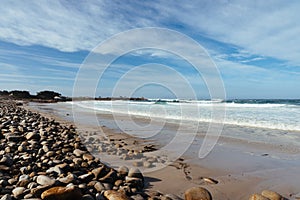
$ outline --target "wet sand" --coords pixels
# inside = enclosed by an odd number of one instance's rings
[[[170,159],[167,165],[158,170],[149,171],[145,171],[146,180],[148,180],[147,189],[167,193],[175,194],[182,197],[185,190],[194,186],[201,186],[206,188],[212,193],[213,199],[248,199],[251,194],[258,193],[266,189],[275,191],[281,194],[288,199],[297,199],[300,195],[300,188],[298,187],[300,178],[300,157],[299,152],[300,148],[291,144],[270,143],[231,138],[223,136],[220,137],[217,144],[209,155],[202,159],[198,158],[199,149],[203,141],[203,133],[199,133],[189,146],[188,150],[177,160]],[[97,115],[100,124],[96,125],[90,119],[94,117],[83,110],[80,116],[76,121],[76,126],[79,132],[84,134],[89,132],[102,133],[109,137],[114,138],[113,141],[119,140],[123,142],[133,143],[128,148],[138,147],[142,148],[149,144],[158,149],[170,142],[177,128],[174,124],[170,123],[165,125],[162,131],[164,134],[148,138],[133,137],[134,134],[126,134],[119,129],[111,115]],[[37,109],[41,112],[60,121],[65,121],[65,123],[72,123],[73,119],[72,112],[69,107],[61,104],[47,104],[39,105],[35,104],[30,106],[33,109]],[[136,117],[135,122],[142,124],[148,124],[147,120]],[[110,156],[106,157],[101,156],[105,162],[114,163],[114,159]],[[177,150],[175,147],[174,152],[163,152],[172,159],[172,154]],[[180,149],[180,143],[178,143],[178,149]],[[124,123],[126,123],[126,118],[124,118]]]

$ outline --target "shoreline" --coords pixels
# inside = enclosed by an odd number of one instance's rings
[[[183,196],[184,191],[190,187],[199,186],[207,188],[212,194],[214,199],[246,199],[253,193],[258,193],[265,189],[271,189],[278,192],[287,198],[294,197],[300,192],[294,185],[298,182],[294,180],[297,176],[299,166],[299,152],[296,148],[294,152],[281,146],[244,141],[244,140],[221,137],[215,149],[204,159],[200,160],[195,158],[198,146],[201,141],[201,135],[197,135],[197,144],[191,144],[191,147],[181,158],[171,165],[157,171],[146,173],[152,179],[157,180],[150,183],[149,188],[160,191],[164,193],[171,193],[179,196]],[[203,177],[207,177],[218,181],[218,184],[213,184],[203,181]],[[112,127],[105,127],[106,132],[112,131],[114,135],[119,134],[118,131],[110,129]],[[290,169],[289,173],[284,169]],[[66,114],[64,110],[61,112]],[[282,159],[286,157],[286,160]]]

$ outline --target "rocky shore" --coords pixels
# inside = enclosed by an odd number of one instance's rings
[[[106,138],[90,135],[85,138],[80,137],[77,131],[73,125],[66,125],[50,119],[38,113],[25,109],[15,102],[10,100],[1,100],[0,106],[0,200],[23,199],[40,200],[38,199],[51,200],[126,200],[128,199],[139,200],[145,199],[160,200],[184,199],[189,200],[209,200],[213,199],[213,195],[206,189],[202,187],[195,187],[188,189],[185,193],[183,198],[170,194],[163,194],[158,191],[153,191],[147,187],[147,182],[141,171],[136,167],[150,168],[158,164],[167,162],[167,158],[161,157],[153,157],[145,156],[144,152],[156,150],[154,146],[148,144],[142,145],[138,145],[139,142],[132,138],[125,140],[115,135]],[[94,158],[95,152],[102,152],[115,155],[125,160],[133,159],[134,167],[120,166],[116,169],[109,167],[100,160],[98,156]],[[274,200],[285,199],[275,192],[266,190],[259,194],[255,194],[250,197],[251,200],[257,199]],[[207,179],[214,182],[210,184],[218,184],[212,179]]]

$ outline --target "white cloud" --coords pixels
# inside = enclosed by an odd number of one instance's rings
[[[239,46],[247,50],[251,53],[283,59],[299,65],[300,61],[299,51],[300,45],[300,37],[297,37],[300,33],[299,13],[300,5],[299,1],[239,1],[199,1],[197,4],[189,2],[181,5],[181,11],[180,13],[176,4],[170,4],[162,8],[169,17],[173,17],[184,24],[188,25],[194,31],[200,34],[204,34],[214,39]]]
[[[5,1],[1,3],[0,12],[2,16],[0,20],[0,39],[6,41],[24,45],[38,44],[58,49],[64,51],[91,50],[100,42],[121,31],[136,27],[155,26],[175,28],[173,27],[178,24],[184,27],[195,35],[200,34],[217,40],[236,45],[247,50],[251,53],[286,60],[293,64],[300,64],[299,50],[300,46],[300,32],[299,15],[300,3],[296,1],[227,1],[223,0],[213,1],[165,1],[137,2],[109,1],[103,0],[86,2],[78,1],[73,4],[63,1],[17,1]]]

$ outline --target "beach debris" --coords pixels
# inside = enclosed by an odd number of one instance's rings
[[[267,153],[265,153],[260,156],[268,156],[270,154]]]
[[[207,177],[200,177],[200,179],[202,179],[205,183],[214,184],[218,184],[218,181],[214,179]]]
[[[212,197],[209,191],[206,189],[202,187],[194,187],[192,188],[191,188],[185,191],[184,195],[185,199],[186,200],[212,200]]]

